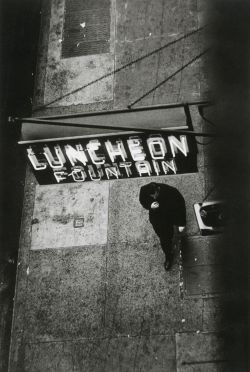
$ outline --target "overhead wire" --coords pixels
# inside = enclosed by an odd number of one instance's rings
[[[204,116],[204,111],[203,111],[205,107],[209,106],[207,105],[202,105],[198,106],[198,111],[203,120],[209,124],[214,127],[216,127],[216,124],[215,124],[210,120]]]
[[[211,188],[207,193],[203,199],[202,202],[203,204],[204,202],[214,190],[215,190],[216,186],[215,186],[211,187]]]
[[[213,139],[205,143],[201,142],[196,139],[195,140],[197,144],[204,146],[210,145],[213,141],[214,143],[214,137]]]
[[[205,107],[210,106],[206,104],[207,105],[198,105],[198,111],[201,117],[205,122],[209,124],[215,128],[216,128],[216,124],[214,124],[211,120],[207,119],[204,115],[204,111],[203,111]],[[201,142],[195,139],[196,143],[200,145],[205,146],[210,145],[213,141],[214,143],[214,139],[211,140],[205,143],[203,142]]]
[[[153,92],[168,81],[191,64],[200,58],[211,49],[209,48],[208,48],[205,50],[197,55],[185,64],[180,68],[170,75],[165,79],[149,90],[137,99],[128,105],[128,108],[130,108],[147,96]]]

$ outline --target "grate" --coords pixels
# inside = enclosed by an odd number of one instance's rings
[[[184,287],[186,295],[188,296],[197,295],[195,296],[209,295],[218,293],[222,293],[224,290],[224,274],[225,268],[220,265],[200,265],[202,266],[185,267],[183,273],[184,283]]]
[[[109,8],[110,4],[110,0],[66,0],[65,8],[67,12],[74,12],[86,9],[92,10],[91,9],[105,8]]]
[[[67,0],[66,3],[64,24],[62,48],[62,58],[76,57],[78,56],[108,53],[110,48],[110,0],[72,0]]]

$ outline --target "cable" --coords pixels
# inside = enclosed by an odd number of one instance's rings
[[[205,107],[210,106],[208,105],[202,105],[198,106],[198,111],[202,119],[209,124],[214,127],[216,127],[216,124],[215,124],[208,119],[204,116],[204,111],[203,111]]]
[[[130,108],[137,103],[164,84],[171,79],[180,72],[198,59],[202,57],[202,55],[203,55],[208,52],[210,48],[205,49],[203,52],[196,56],[172,74],[158,84],[154,87],[148,91],[140,97],[127,106]]]
[[[73,94],[78,92],[83,89],[87,88],[87,87],[104,79],[119,72],[128,67],[144,59],[149,57],[154,54],[188,37],[202,30],[207,27],[208,27],[208,25],[204,25],[204,26],[198,28],[184,35],[179,38],[168,43],[144,55],[137,58],[137,59],[133,60],[122,66],[112,71],[105,74],[100,77],[93,80],[86,84],[79,87],[43,105],[36,107],[33,111],[33,113],[59,101]]]
[[[198,105],[198,111],[202,119],[209,124],[215,128],[216,126],[216,125],[204,116],[204,108],[210,106],[209,104],[205,104],[201,105]],[[199,142],[199,141],[195,139],[196,143],[203,146],[206,146],[210,144],[215,140],[213,139],[210,141],[205,143],[201,142]]]
[[[203,203],[214,190],[215,188],[215,186],[213,186],[205,196],[202,202]]]
[[[210,141],[205,143],[199,142],[199,141],[195,139],[196,143],[200,145],[205,146],[210,145],[213,141],[214,143],[214,139],[213,139]]]

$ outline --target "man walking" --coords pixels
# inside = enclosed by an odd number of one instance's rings
[[[172,264],[173,255],[172,248],[172,241],[174,233],[174,226],[178,226],[180,233],[184,230],[186,223],[186,211],[184,198],[177,189],[168,185],[164,184],[152,182],[141,187],[139,197],[140,202],[143,207],[149,211],[149,219],[154,229],[160,240],[161,246],[165,255],[165,261],[164,266],[166,270],[169,270]]]

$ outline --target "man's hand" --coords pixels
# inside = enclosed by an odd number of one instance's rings
[[[151,209],[155,209],[159,207],[159,203],[156,201],[151,204]]]
[[[185,226],[179,226],[178,229],[181,234],[185,229]]]

